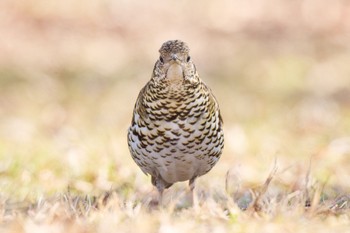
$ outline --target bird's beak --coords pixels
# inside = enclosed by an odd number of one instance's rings
[[[172,54],[171,57],[172,61],[179,62],[179,58],[178,58],[177,54]]]

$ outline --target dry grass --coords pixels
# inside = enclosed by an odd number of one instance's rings
[[[186,207],[181,200],[181,194],[173,194],[172,200],[163,207],[151,207],[149,194],[136,192],[126,196],[123,190],[113,190],[98,197],[73,195],[68,191],[63,194],[57,194],[51,197],[41,197],[32,203],[10,203],[8,199],[3,201],[2,228],[14,232],[108,232],[112,231],[125,232],[176,232],[180,230],[188,232],[254,232],[258,230],[262,232],[308,232],[313,231],[326,232],[331,229],[340,232],[348,232],[350,197],[345,195],[334,199],[323,200],[321,196],[322,190],[318,189],[310,196],[303,189],[288,193],[281,190],[275,193],[269,193],[269,187],[273,174],[272,172],[259,192],[255,190],[246,190],[252,195],[235,195],[236,198],[227,193],[216,190],[211,193],[203,191],[200,196],[200,208]],[[249,207],[244,210],[238,206],[242,202],[244,198]]]
[[[10,0],[0,2],[0,231],[11,232],[227,232],[349,232],[350,218],[350,69],[348,63],[350,57],[349,36],[350,32],[349,5],[346,1],[279,1],[275,0],[255,1],[190,1],[142,3],[134,1],[48,1],[40,0],[28,1]],[[211,86],[219,101],[223,113],[226,140],[225,151],[216,167],[198,182],[197,188],[200,204],[198,208],[189,207],[186,184],[177,184],[166,192],[167,206],[157,209],[150,203],[155,194],[149,178],[142,173],[130,158],[126,143],[126,130],[130,121],[133,105],[139,90],[149,78],[161,42],[178,37],[188,43],[192,50],[192,56],[203,79]]]

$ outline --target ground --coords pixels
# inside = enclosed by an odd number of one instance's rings
[[[350,232],[350,113],[350,52],[348,38],[350,31],[349,4],[344,1],[275,1],[186,1],[144,3],[108,0],[88,3],[84,1],[11,1],[0,3],[0,172],[0,231],[7,232],[201,232]],[[149,79],[161,44],[168,39],[180,39],[189,43],[192,58],[203,80],[211,87],[219,102],[224,122],[225,148],[221,159],[210,173],[198,179],[196,190],[200,202],[198,207],[192,207],[188,201],[188,183],[179,183],[165,192],[165,206],[158,207],[151,203],[157,194],[148,178],[131,159],[126,142],[126,132],[131,120],[133,106],[139,91]]]

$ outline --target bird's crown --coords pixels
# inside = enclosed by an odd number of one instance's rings
[[[166,42],[164,42],[159,51],[161,54],[176,53],[186,53],[186,55],[189,51],[189,48],[187,44],[184,42],[180,40],[170,40]]]

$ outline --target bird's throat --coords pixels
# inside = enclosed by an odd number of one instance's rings
[[[168,80],[172,83],[178,83],[182,82],[184,77],[183,70],[183,69],[181,65],[177,63],[172,63],[174,64],[171,64],[167,71],[167,75],[166,76]]]

